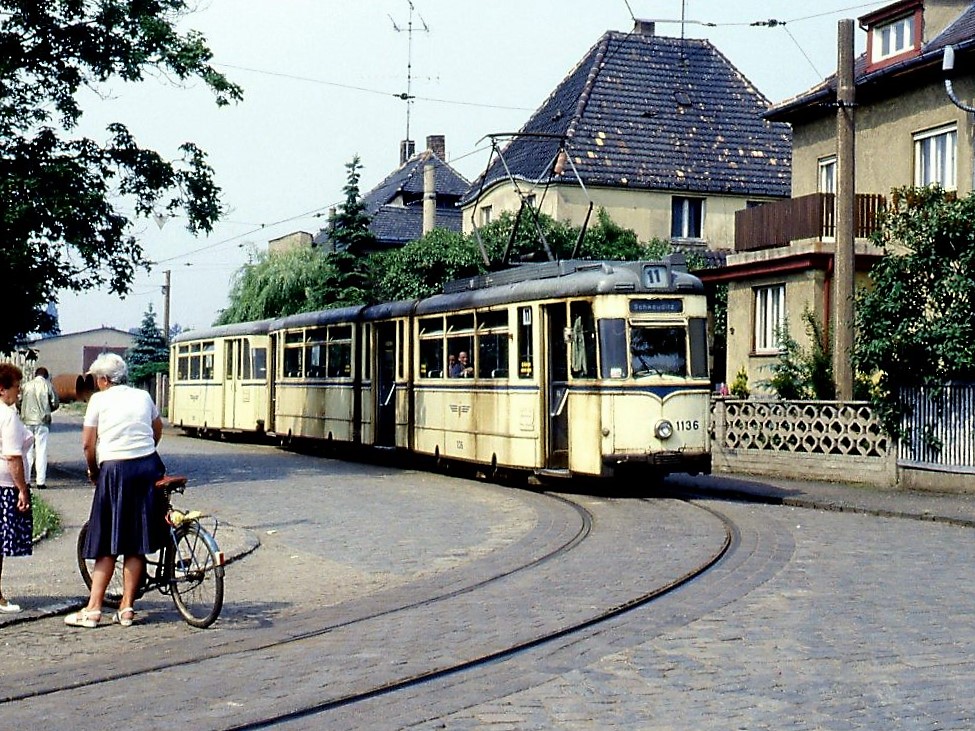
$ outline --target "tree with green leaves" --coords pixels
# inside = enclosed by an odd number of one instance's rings
[[[900,408],[897,402],[899,388],[909,386],[940,386],[954,380],[975,381],[975,194],[960,199],[938,187],[896,189],[873,241],[884,250],[884,255],[871,269],[872,286],[858,291],[855,314],[856,326],[853,361],[857,371],[874,376],[873,400],[891,431],[896,432]]]
[[[168,373],[169,365],[169,351],[166,338],[157,324],[155,312],[151,303],[144,316],[134,345],[126,351],[125,359],[129,369],[129,379],[133,384],[141,386],[150,381],[156,373]]]
[[[76,135],[82,111],[78,98],[80,89],[98,88],[113,79],[138,83],[149,73],[181,80],[201,79],[214,93],[219,106],[241,99],[241,90],[210,65],[211,53],[199,32],[178,33],[175,23],[193,6],[183,0],[100,0],[97,4],[70,0],[27,2],[0,0],[0,229],[5,271],[4,319],[0,323],[0,351],[32,332],[50,332],[54,323],[45,308],[63,290],[78,292],[107,285],[110,293],[127,294],[137,270],[149,267],[142,248],[132,233],[132,219],[121,208],[134,209],[136,216],[147,216],[154,212],[184,213],[191,232],[210,231],[220,213],[219,192],[203,151],[190,142],[183,144],[176,162],[141,146],[122,123],[110,124],[104,142]]]
[[[323,299],[322,282],[335,277],[330,257],[323,255],[320,249],[304,247],[281,252],[262,251],[256,254],[253,260],[237,271],[231,283],[228,307],[221,312],[215,324],[219,325],[267,319],[326,308],[331,304]]]
[[[483,262],[477,246],[473,239],[460,233],[444,229],[434,229],[421,238],[399,249],[374,255],[372,265],[378,299],[389,301],[425,297],[442,292],[444,283],[464,277],[474,276],[484,272]]]
[[[328,237],[332,251],[326,252],[319,248],[298,248],[283,252],[261,252],[249,263],[237,272],[232,282],[228,307],[217,317],[217,325],[287,316],[292,314],[366,303],[375,300],[375,285],[371,272],[370,253],[377,241],[369,228],[370,220],[361,199],[359,185],[361,164],[357,155],[345,166],[348,172],[344,202],[329,220]]]
[[[822,323],[811,310],[805,309],[802,317],[806,325],[806,332],[811,345],[807,350],[791,334],[787,325],[779,329],[777,336],[782,349],[775,361],[768,366],[773,376],[759,384],[772,389],[781,400],[832,400],[836,398],[836,389],[832,369],[831,345]]]
[[[393,300],[428,296],[442,291],[444,283],[457,279],[483,274],[487,271],[475,237],[436,228],[422,238],[394,251],[381,253],[374,265],[376,290],[381,299]],[[544,259],[544,248],[539,239],[539,230],[555,257],[563,259],[570,256],[577,242],[581,228],[543,214],[538,214],[537,226],[528,213],[523,213],[520,222],[512,212],[506,211],[478,231],[481,242],[492,262],[500,262],[507,251],[509,262]],[[576,257],[587,259],[628,260],[665,255],[673,250],[668,241],[663,248],[655,241],[649,248],[639,242],[635,232],[617,225],[604,210],[599,209],[595,225],[587,230]]]
[[[369,227],[370,221],[360,194],[361,162],[357,154],[346,166],[348,180],[343,188],[345,200],[329,218],[329,239],[335,250],[330,256],[331,261],[330,276],[321,282],[318,298],[327,300],[332,307],[366,303],[369,298],[370,289],[368,256],[376,248],[376,239]]]

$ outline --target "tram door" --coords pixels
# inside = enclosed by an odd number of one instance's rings
[[[238,401],[241,383],[240,366],[240,339],[229,339],[224,341],[224,351],[225,361],[223,393],[224,414],[222,427],[232,429],[237,428],[238,410]]]
[[[253,362],[250,338],[236,338],[225,340],[225,361],[223,402],[225,411],[223,428],[249,430],[256,428],[258,420],[263,418],[259,404],[253,403],[252,399],[255,395],[254,389],[245,387],[245,381],[249,381],[254,375],[252,371]],[[263,368],[263,360],[258,365]],[[262,369],[261,378],[265,375]],[[261,349],[261,356],[265,352]]]
[[[375,437],[377,446],[395,447],[396,405],[396,322],[384,322],[377,325],[375,329],[377,338],[375,353],[376,359],[374,370],[374,393],[376,401],[376,428]]]
[[[547,386],[545,407],[548,419],[546,461],[546,467],[552,469],[567,469],[569,464],[568,363],[568,344],[566,338],[567,321],[565,304],[545,305],[546,368],[545,379]]]

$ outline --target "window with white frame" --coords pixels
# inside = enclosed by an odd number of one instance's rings
[[[482,226],[488,225],[492,220],[493,209],[491,205],[487,205],[480,208],[480,221]]]
[[[836,155],[821,158],[818,162],[819,178],[818,189],[820,193],[835,194],[836,190],[836,176],[837,166]]]
[[[754,320],[755,324],[754,347],[754,352],[758,354],[772,354],[779,353],[781,349],[780,340],[780,335],[785,324],[785,284],[775,285],[755,288],[755,305]]]
[[[674,196],[672,200],[672,225],[671,238],[682,238],[699,239],[703,237],[703,226],[705,202],[703,198],[678,197]]]
[[[956,190],[957,133],[956,124],[914,134],[915,161],[915,186],[921,186],[937,184],[947,190]]]
[[[872,62],[876,63],[913,49],[915,42],[915,15],[912,14],[884,24],[876,26],[872,31],[873,35],[872,44]]]

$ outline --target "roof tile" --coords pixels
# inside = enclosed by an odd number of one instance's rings
[[[514,177],[538,183],[547,181],[561,140],[530,136],[544,134],[565,138],[578,173],[587,186],[610,186],[743,195],[788,196],[791,176],[791,132],[788,126],[763,119],[770,103],[709,41],[607,32],[550,95],[502,152]],[[496,161],[484,177],[485,188],[507,177],[500,161]],[[464,198],[473,198],[482,183],[479,179]]]

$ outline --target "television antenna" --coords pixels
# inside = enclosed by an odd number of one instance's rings
[[[399,33],[406,32],[408,40],[407,76],[406,91],[397,96],[406,102],[407,107],[406,116],[406,135],[404,139],[410,140],[410,120],[414,97],[412,93],[412,54],[414,27],[414,14],[418,18],[421,28],[416,30],[429,33],[430,29],[411,0],[407,0],[409,7],[408,21],[405,30],[396,21],[391,15],[387,14],[391,21],[395,31]]]

